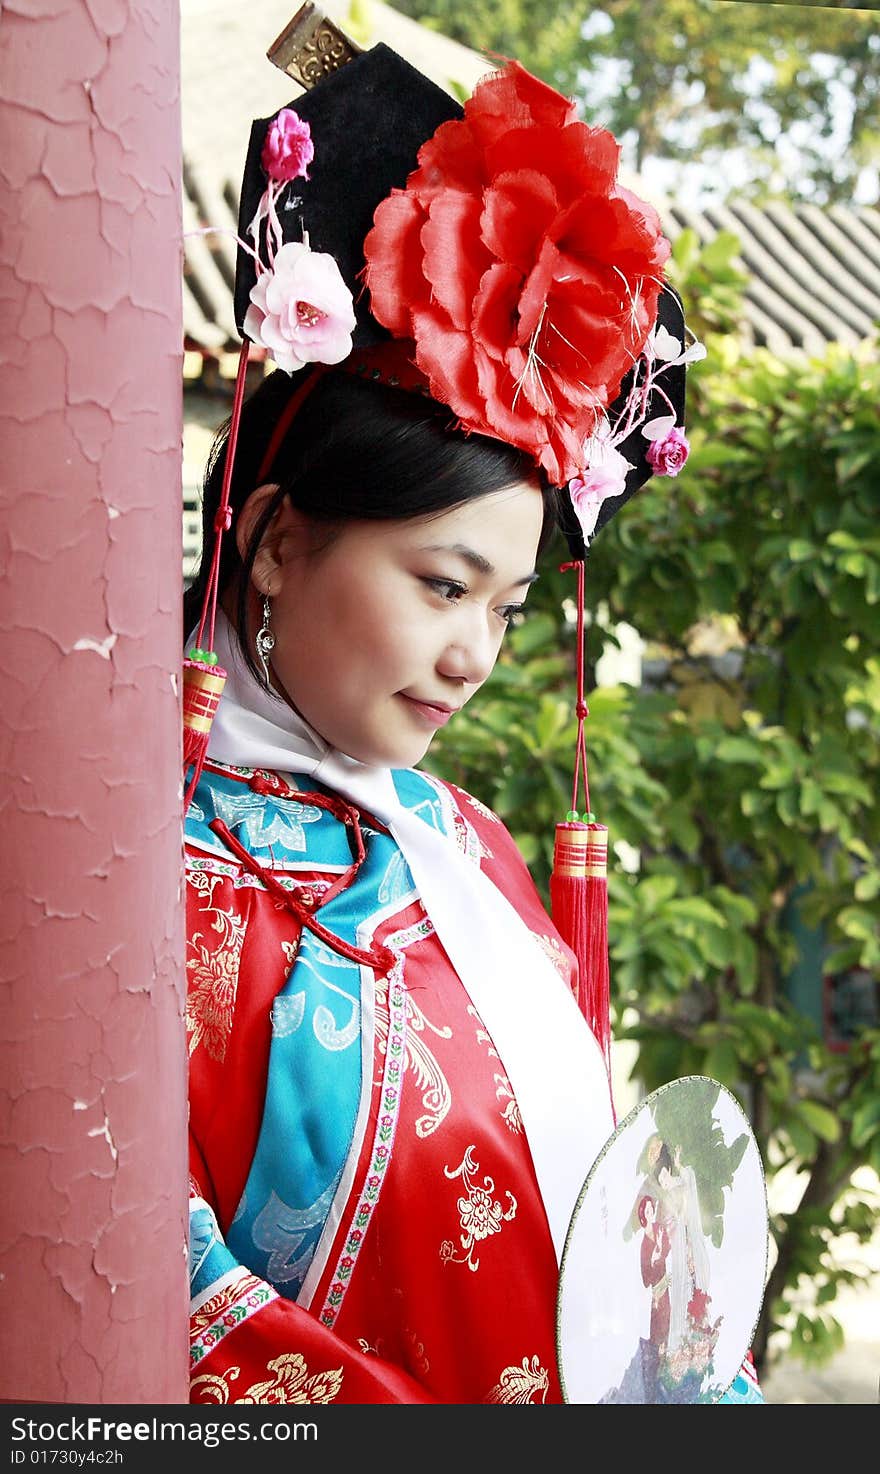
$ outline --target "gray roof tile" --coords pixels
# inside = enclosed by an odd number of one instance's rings
[[[251,120],[269,114],[301,93],[298,85],[269,63],[264,53],[292,18],[296,0],[181,0],[185,263],[183,299],[186,346],[213,355],[240,347],[232,312],[238,191]],[[741,262],[748,276],[741,328],[746,339],[780,354],[799,349],[816,354],[831,340],[854,346],[880,319],[880,209],[862,206],[769,203],[761,207],[736,199],[697,210],[655,200],[670,239],[689,226],[705,244],[722,230],[734,231],[740,241]],[[378,0],[370,0],[367,12],[373,30],[367,44],[384,40],[449,91],[456,80],[469,92],[491,65],[488,59],[406,18]],[[349,9],[349,0],[321,0],[321,10],[343,24]],[[229,57],[236,57],[236,73],[230,84]],[[217,227],[217,234],[196,235],[207,226]],[[625,179],[638,192],[639,180]]]

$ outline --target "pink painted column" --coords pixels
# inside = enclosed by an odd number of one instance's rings
[[[181,398],[179,17],[176,0],[4,0],[0,30],[0,1009],[0,1400],[5,1402],[178,1403],[187,1401],[186,1268],[186,1055],[183,1032],[179,671],[181,647]]]

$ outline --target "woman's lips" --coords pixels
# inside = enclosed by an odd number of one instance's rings
[[[444,725],[458,708],[452,708],[442,705],[437,705],[417,700],[403,693],[399,693],[401,697],[416,716],[433,728],[438,728]]]

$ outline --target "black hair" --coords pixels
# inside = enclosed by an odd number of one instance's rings
[[[661,1146],[654,1163],[654,1169],[655,1175],[659,1176],[660,1171],[664,1168],[672,1174],[674,1170],[673,1158],[669,1150],[668,1145],[664,1142]]]
[[[392,520],[440,514],[479,497],[531,479],[541,488],[545,506],[539,553],[546,546],[559,520],[559,495],[528,454],[505,443],[458,429],[449,409],[425,395],[358,378],[343,371],[325,371],[299,407],[269,469],[262,475],[262,463],[275,427],[295,388],[286,372],[272,370],[242,406],[230,488],[231,527],[223,536],[219,576],[219,597],[238,580],[236,625],[241,652],[255,676],[263,679],[247,635],[247,600],[251,569],[262,538],[286,497],[297,510],[328,527],[351,519]],[[184,596],[184,639],[198,622],[210,569],[216,513],[220,502],[230,421],[226,421],[215,437],[206,467],[202,506],[202,551],[200,564]],[[278,493],[267,501],[243,556],[239,555],[235,533],[236,516],[260,482],[278,482]]]

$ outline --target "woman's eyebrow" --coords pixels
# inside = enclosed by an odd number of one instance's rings
[[[430,545],[424,549],[428,552],[437,552],[454,554],[460,557],[477,571],[485,576],[493,576],[496,572],[495,567],[482,555],[475,550],[462,543],[452,545]],[[540,576],[535,570],[523,577],[511,580],[512,586],[529,585],[535,582]]]

